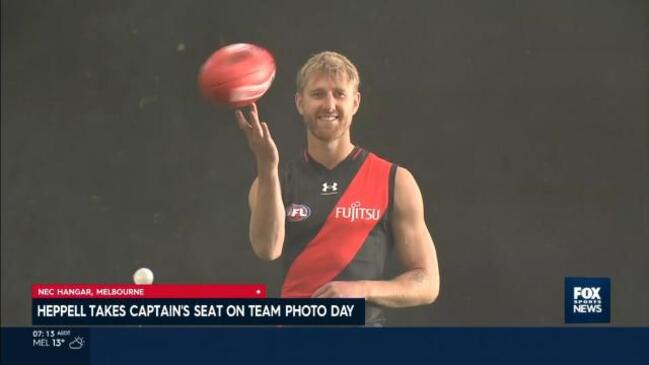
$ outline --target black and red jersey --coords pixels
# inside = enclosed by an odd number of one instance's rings
[[[286,233],[283,251],[285,272],[281,297],[310,297],[315,290],[331,281],[384,280],[383,276],[386,258],[392,243],[390,225],[396,165],[356,146],[348,156],[331,171],[310,157],[306,151],[302,156],[288,165],[282,176],[282,193],[286,211]],[[371,325],[382,324],[384,318],[379,307],[370,304],[366,305],[366,324]]]

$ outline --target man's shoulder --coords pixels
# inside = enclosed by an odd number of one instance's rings
[[[373,157],[391,164],[396,164],[391,158],[381,152],[377,152],[372,150],[367,149],[363,147],[359,146],[359,149],[363,151],[369,156],[369,155],[373,156]]]
[[[399,164],[388,158],[387,158],[380,154],[378,154],[368,150],[364,150],[368,157],[370,157],[376,161],[383,164],[390,166],[394,173],[399,169],[402,167]]]
[[[284,183],[286,183],[293,179],[295,175],[304,176],[306,169],[308,166],[307,160],[305,158],[304,153],[300,153],[293,156],[293,157],[286,160],[281,164],[279,169],[281,181]]]
[[[286,159],[285,158],[284,162],[280,164],[280,168],[284,169],[295,168],[293,167],[303,166],[306,162],[305,156],[305,152],[301,152],[290,156]]]

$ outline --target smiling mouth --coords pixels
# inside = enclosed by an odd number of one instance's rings
[[[327,116],[319,116],[318,119],[330,122],[332,122],[338,119],[338,116],[336,115],[331,115]]]

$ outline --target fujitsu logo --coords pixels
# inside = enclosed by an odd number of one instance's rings
[[[376,208],[365,208],[361,207],[361,203],[357,200],[348,207],[335,207],[335,219],[345,219],[353,222],[357,220],[374,221],[380,220],[381,210]]]

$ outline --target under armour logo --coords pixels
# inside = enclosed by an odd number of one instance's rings
[[[329,184],[325,182],[325,183],[322,184],[322,191],[321,195],[330,195],[337,194],[338,192],[338,183],[336,182]]]

